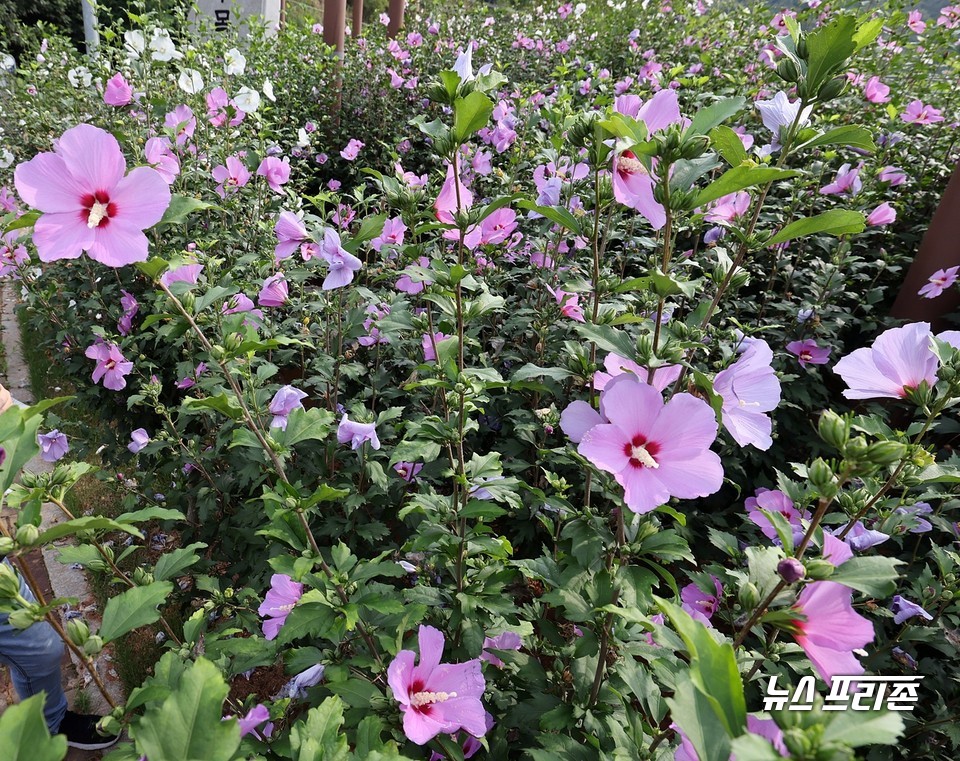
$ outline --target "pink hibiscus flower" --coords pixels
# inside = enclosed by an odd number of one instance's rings
[[[773,352],[765,341],[755,339],[736,362],[716,375],[714,382],[714,391],[723,398],[722,415],[723,425],[740,446],[752,445],[765,452],[772,444],[772,420],[766,413],[775,410],[780,401],[781,389],[780,383],[772,367]]]
[[[821,347],[812,339],[806,339],[802,341],[795,341],[789,342],[786,346],[786,350],[797,357],[801,367],[805,367],[809,364],[818,365],[827,364],[831,350],[829,347]]]
[[[266,640],[272,640],[277,637],[289,614],[299,600],[303,593],[303,584],[295,582],[288,576],[284,574],[274,574],[271,578],[271,586],[258,610],[259,615],[264,618],[263,623],[263,632]]]
[[[121,391],[126,385],[125,377],[133,370],[133,363],[126,360],[120,351],[119,347],[112,343],[109,344],[99,341],[85,349],[85,356],[96,361],[96,366],[92,375],[92,380],[96,383],[103,381],[104,387],[115,391]]]
[[[928,299],[932,299],[938,297],[947,289],[953,286],[958,278],[958,271],[960,271],[960,266],[954,266],[944,269],[940,269],[931,275],[926,284],[919,290],[918,294]]]
[[[849,388],[842,393],[847,399],[903,398],[923,382],[932,387],[937,379],[938,360],[930,348],[931,331],[929,323],[915,323],[887,330],[876,339],[872,347],[861,348],[844,357],[833,368],[843,379]]]
[[[170,191],[162,176],[151,167],[138,167],[126,174],[126,163],[116,138],[100,128],[84,124],[68,129],[56,143],[54,152],[43,152],[15,169],[15,186],[22,199],[29,205],[44,213],[34,226],[33,240],[42,261],[78,258],[84,250],[93,259],[113,268],[146,260],[148,256],[148,241],[143,231],[159,222],[170,203]]]
[[[598,468],[613,473],[617,481],[625,490],[624,498],[628,508],[637,513],[646,513],[666,503],[671,497],[692,498],[707,496],[717,491],[723,483],[723,469],[719,456],[708,449],[716,438],[718,426],[712,409],[703,401],[687,393],[676,394],[666,405],[658,389],[626,375],[609,384],[601,396],[601,414],[609,422],[596,425],[585,432],[577,450]]]
[[[401,650],[388,668],[388,682],[394,697],[402,705],[404,734],[415,744],[423,745],[441,733],[450,734],[462,730],[476,737],[482,737],[487,730],[486,713],[480,700],[486,688],[479,658],[460,664],[440,664],[444,645],[444,634],[430,626],[421,625],[418,634],[420,650],[419,663],[415,665],[416,653],[410,650]]]

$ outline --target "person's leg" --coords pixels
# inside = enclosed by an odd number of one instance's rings
[[[42,691],[46,693],[44,715],[51,734],[56,734],[67,709],[67,700],[61,684],[61,662],[64,650],[63,642],[48,622],[35,623],[26,630],[17,630],[9,624],[7,615],[0,613],[0,661],[9,667],[13,684],[21,701]],[[24,598],[34,602],[34,597],[25,581],[21,577],[20,592]]]

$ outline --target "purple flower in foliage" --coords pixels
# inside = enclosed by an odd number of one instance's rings
[[[744,505],[750,520],[760,528],[762,533],[769,539],[775,541],[779,540],[776,530],[770,520],[761,510],[771,513],[778,513],[791,525],[795,543],[801,539],[805,531],[802,521],[809,520],[811,516],[808,511],[801,511],[795,507],[793,501],[783,492],[779,490],[770,490],[762,487],[757,489],[754,496],[746,499]]]
[[[44,434],[38,434],[37,439],[41,449],[41,458],[46,462],[55,462],[62,458],[69,450],[68,440],[65,434],[56,429]]]
[[[294,409],[303,408],[301,400],[307,397],[306,393],[289,385],[285,385],[277,391],[269,405],[269,411],[274,416],[271,422],[271,427],[279,427],[282,431],[286,429],[289,415]]]
[[[860,675],[865,670],[853,652],[874,640],[875,635],[872,623],[855,612],[851,604],[852,589],[836,582],[817,581],[805,586],[792,610],[803,617],[794,621],[798,631],[793,636],[801,646],[821,677],[827,682],[835,675]]]
[[[85,356],[96,361],[96,366],[92,375],[93,383],[103,382],[104,387],[116,391],[122,390],[126,385],[125,377],[133,370],[133,363],[125,360],[118,346],[98,341],[86,349]]]
[[[419,662],[415,666],[416,652],[402,649],[388,667],[388,682],[394,697],[401,705],[404,733],[415,744],[424,745],[439,734],[449,734],[462,730],[476,737],[482,737],[487,731],[486,713],[480,700],[486,688],[479,658],[460,664],[444,664],[440,662],[445,644],[443,634],[433,627],[421,625],[419,629]]]
[[[283,273],[277,273],[263,281],[261,290],[258,296],[258,304],[262,307],[277,307],[281,306],[286,302],[289,293],[287,284]]]
[[[131,440],[127,447],[130,452],[135,454],[139,452],[147,446],[151,440],[149,435],[144,428],[139,428],[131,432]]]
[[[238,719],[238,723],[240,728],[240,734],[241,738],[251,733],[257,739],[262,741],[263,739],[257,730],[257,726],[269,720],[270,716],[269,711],[263,704],[259,704],[254,707],[243,717]]]
[[[781,394],[780,383],[771,365],[774,353],[763,340],[752,341],[736,362],[716,375],[714,382],[715,392],[723,398],[722,421],[724,426],[740,446],[752,445],[761,450],[769,449],[772,444],[772,422],[767,413],[777,408]]]
[[[263,623],[263,632],[266,639],[271,640],[276,638],[287,617],[303,594],[303,584],[295,582],[288,576],[284,574],[274,574],[271,579],[271,586],[258,610],[259,615],[264,618]]]
[[[501,650],[520,650],[522,643],[521,637],[517,634],[508,630],[494,637],[485,637],[481,654],[480,659],[488,662],[495,666],[502,668],[504,664],[502,660],[492,653],[488,652],[488,649]]]
[[[345,413],[338,427],[337,436],[338,442],[342,444],[349,442],[354,450],[360,448],[364,443],[369,442],[372,449],[379,450],[381,445],[376,432],[376,423],[365,424],[350,420]]]
[[[821,347],[812,339],[806,339],[802,341],[792,341],[786,345],[786,350],[790,353],[796,356],[801,367],[805,367],[809,364],[816,365],[827,364],[831,350],[829,347]]]
[[[867,215],[866,222],[868,226],[884,226],[893,223],[897,217],[896,211],[887,201],[878,206]]]
[[[894,622],[899,625],[911,618],[919,616],[928,621],[933,620],[933,616],[919,605],[899,595],[895,595],[892,599],[890,609],[894,614]]]
[[[938,297],[947,289],[953,286],[958,278],[958,272],[960,272],[960,266],[954,266],[952,267],[939,269],[930,276],[927,283],[919,290],[918,295],[931,299]]]
[[[719,602],[722,596],[722,585],[717,577],[710,575],[715,589],[715,593],[704,592],[699,586],[693,583],[687,585],[681,589],[682,608],[691,616],[705,624],[709,624],[709,621],[719,607]]]
[[[322,290],[330,290],[343,287],[352,282],[354,275],[362,266],[362,261],[344,249],[338,233],[332,228],[325,228],[323,241],[321,245],[320,257],[328,263],[328,272],[322,284]]]
[[[854,551],[860,552],[887,541],[890,537],[884,533],[866,528],[861,521],[857,521],[843,539]],[[841,529],[833,533],[838,534]]]
[[[282,211],[275,226],[275,234],[278,242],[275,248],[275,260],[279,261],[292,255],[297,248],[310,241],[310,237],[300,218],[294,213],[287,211]]]

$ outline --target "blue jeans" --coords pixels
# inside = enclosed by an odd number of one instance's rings
[[[13,684],[20,699],[24,700],[43,691],[46,695],[44,715],[51,734],[56,734],[67,708],[67,700],[61,684],[61,665],[64,649],[63,642],[50,624],[45,621],[34,624],[25,630],[18,630],[8,624],[8,615],[0,613],[0,662],[9,667]],[[22,576],[20,582],[20,594],[31,602],[36,601]]]

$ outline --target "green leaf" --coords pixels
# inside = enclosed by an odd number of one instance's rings
[[[729,127],[721,125],[710,131],[711,146],[720,154],[727,163],[733,167],[738,167],[749,159],[740,137]]]
[[[616,353],[628,359],[637,360],[637,350],[634,340],[624,331],[605,325],[578,324],[573,327],[581,336],[592,342],[605,351]]]
[[[156,226],[159,229],[170,226],[183,224],[189,215],[197,211],[219,208],[215,205],[195,198],[178,194],[174,194],[168,207],[160,221]]]
[[[43,715],[44,696],[39,694],[18,703],[6,707],[0,715],[0,744],[4,761],[62,761],[67,754],[67,741],[64,735],[51,736]]]
[[[853,36],[856,51],[860,50],[867,45],[875,41],[881,32],[885,21],[885,17],[881,15],[874,18],[870,18],[859,25]]]
[[[782,757],[774,748],[771,742],[759,735],[747,733],[733,740],[732,745],[733,754],[738,761],[781,761]]]
[[[31,210],[18,217],[15,218],[4,226],[3,233],[5,235],[10,232],[21,229],[32,227],[41,216],[40,211]]]
[[[654,597],[655,602],[668,617],[686,645],[690,659],[690,674],[693,683],[707,700],[729,737],[735,737],[743,733],[746,727],[746,710],[743,686],[732,645],[728,642],[718,643],[707,628],[680,608],[665,600]]]
[[[185,520],[183,513],[175,509],[152,506],[132,512],[119,515],[116,520],[122,523],[133,523],[154,520]]]
[[[174,585],[168,581],[157,581],[146,586],[131,588],[108,600],[103,613],[102,623],[99,634],[105,641],[111,641],[134,629],[156,622],[161,617],[158,607],[165,602],[172,592]]]
[[[745,102],[744,98],[740,96],[722,99],[708,106],[697,111],[686,131],[686,135],[707,134],[715,127],[733,116],[741,110]]]
[[[886,598],[894,592],[900,575],[896,568],[904,563],[901,560],[879,556],[860,556],[851,558],[840,565],[828,579],[834,581],[873,597]]]
[[[208,397],[200,399],[194,398],[188,398],[183,401],[181,406],[186,409],[191,411],[209,409],[217,411],[234,420],[239,420],[242,416],[242,410],[232,396],[228,396],[226,392],[224,392],[214,397]]]
[[[801,173],[797,171],[758,166],[742,165],[730,169],[711,183],[698,194],[695,204],[696,207],[702,207],[712,201],[724,196],[747,188],[797,176]]]
[[[38,542],[46,543],[87,530],[103,530],[122,531],[140,538],[144,537],[142,532],[134,526],[118,522],[114,520],[98,516],[85,516],[60,523],[53,526],[40,534]]]
[[[531,201],[527,200],[518,202],[518,207],[535,212],[566,229],[575,235],[582,235],[582,230],[579,222],[575,216],[567,209],[563,207],[545,206],[541,206]]]
[[[814,216],[801,219],[787,225],[767,241],[767,245],[774,245],[801,237],[816,234],[826,234],[838,236],[862,232],[865,227],[865,218],[862,213],[849,210],[833,209]]]
[[[325,409],[318,408],[304,409],[299,408],[292,411],[288,417],[286,430],[274,430],[272,434],[280,444],[289,447],[307,440],[324,441],[329,435],[334,418],[334,414]]]
[[[354,707],[369,708],[373,701],[383,696],[379,689],[368,681],[363,679],[356,678],[341,682],[327,684],[328,688],[348,705]]]
[[[21,407],[14,405],[0,415],[0,438],[7,456],[0,465],[0,493],[5,493],[13,483],[26,463],[41,451],[36,437],[43,418],[40,414],[29,417]]]
[[[847,125],[832,129],[809,140],[797,146],[796,150],[832,145],[848,146],[872,152],[876,150],[876,146],[873,141],[872,134],[868,129],[854,125]]]
[[[905,729],[901,713],[887,711],[883,712],[871,711],[864,712],[842,711],[831,713],[833,720],[826,726],[823,736],[824,741],[842,743],[854,748],[869,745],[894,745]]]
[[[727,732],[707,698],[694,685],[690,678],[681,676],[675,687],[673,696],[665,700],[670,707],[673,720],[682,728],[697,752],[700,761],[728,761],[730,754],[730,742]]]
[[[510,380],[519,381],[528,380],[533,378],[546,377],[556,381],[562,381],[572,376],[574,373],[563,368],[555,367],[549,367],[545,368],[532,364],[528,363],[517,369],[512,375]]]
[[[145,262],[138,262],[135,266],[144,274],[153,281],[159,280],[160,276],[168,269],[170,263],[159,257],[153,257]]]
[[[327,697],[319,706],[310,710],[305,721],[294,724],[290,732],[290,745],[294,752],[293,761],[345,761],[349,756],[347,738],[339,732],[343,721],[343,703],[338,696]]]
[[[463,143],[471,136],[486,125],[492,113],[494,105],[492,100],[482,92],[475,90],[463,98],[458,98],[454,103],[454,136],[459,143]]]
[[[137,724],[135,736],[137,750],[153,761],[231,761],[240,744],[239,726],[236,720],[223,721],[224,703],[229,689],[220,672],[210,661],[200,658],[183,673],[175,690],[157,707],[149,709]]]
[[[834,76],[858,48],[853,38],[857,31],[855,17],[845,14],[835,16],[829,23],[821,25],[807,34],[806,39],[808,69],[807,70],[806,82],[810,93],[816,93],[825,82]]]
[[[195,543],[185,547],[176,549],[160,557],[155,566],[153,573],[154,579],[158,581],[164,581],[174,578],[201,559],[196,550],[205,548],[209,545],[202,543]]]

